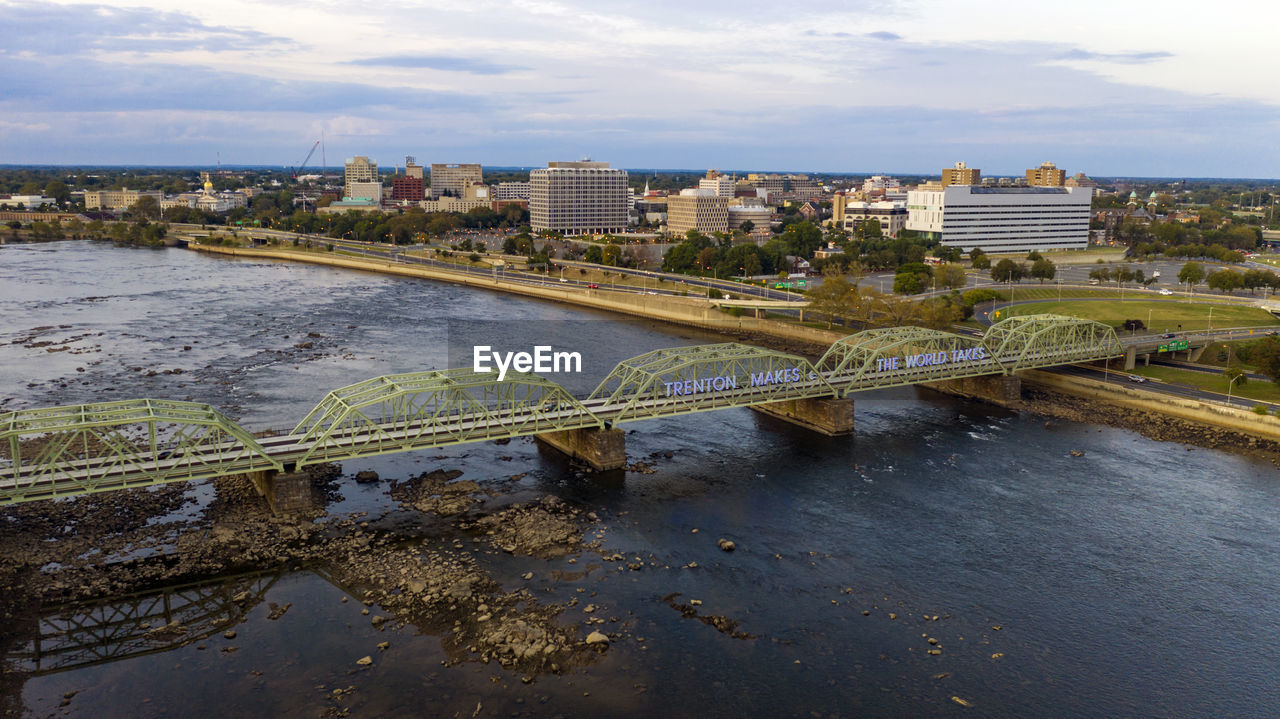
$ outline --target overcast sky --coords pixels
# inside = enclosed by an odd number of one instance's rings
[[[623,167],[934,173],[960,159],[988,174],[1017,174],[1046,160],[1093,175],[1280,177],[1280,45],[1273,41],[1280,9],[1268,1],[1228,3],[1001,0],[859,0],[796,4],[754,0],[438,0],[359,2],[328,0],[211,0],[202,4],[147,0],[95,4],[0,1],[0,163],[108,164],[213,164],[297,164],[323,131],[328,165],[361,153],[389,168],[413,154],[421,162],[479,162],[489,165],[543,165],[547,160],[589,157]]]

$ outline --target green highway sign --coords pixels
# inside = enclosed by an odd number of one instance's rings
[[[1189,345],[1188,340],[1176,340],[1158,346],[1157,351],[1162,352],[1183,350],[1187,350]]]

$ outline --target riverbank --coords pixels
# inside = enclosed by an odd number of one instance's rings
[[[603,290],[575,290],[539,287],[397,263],[302,252],[192,245],[190,249],[232,256],[307,262],[344,268],[444,281],[502,292],[507,292],[574,305],[710,330],[740,341],[798,354],[814,360],[845,334],[773,320],[725,315],[702,299],[613,293]],[[1087,398],[1094,407],[1108,405],[1125,410],[1114,413],[1115,426],[1130,428],[1151,425],[1150,417],[1179,420],[1165,427],[1170,439],[1232,451],[1233,445],[1229,437],[1280,439],[1280,420],[1214,406],[1192,400],[1166,398],[1158,393],[1111,386],[1093,387],[1086,381],[1042,371],[1025,372],[1024,379],[1040,386],[1040,392],[1051,391],[1062,397]],[[1204,433],[1192,430],[1196,426],[1226,431],[1225,436],[1215,431]],[[1143,413],[1148,420],[1140,421],[1129,418],[1135,412]],[[1111,422],[1105,418],[1081,421]],[[1095,412],[1080,417],[1108,415]]]
[[[730,315],[720,310],[710,301],[702,298],[613,292],[606,289],[551,288],[487,277],[451,272],[434,267],[329,254],[191,244],[189,250],[235,257],[299,262],[407,277],[414,277],[536,298],[550,301],[735,335],[761,335],[796,343],[810,351],[819,347],[823,350],[844,334],[765,318]]]

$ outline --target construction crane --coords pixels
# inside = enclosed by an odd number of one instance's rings
[[[297,180],[299,172],[304,168],[313,155],[315,150],[320,146],[322,140],[317,140],[312,146],[303,161],[296,167],[291,169],[291,177],[293,180]]]

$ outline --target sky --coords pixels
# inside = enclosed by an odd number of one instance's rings
[[[493,166],[542,166],[549,160],[596,159],[617,167],[834,172],[936,173],[960,160],[988,175],[1017,174],[1044,161],[1095,176],[1280,178],[1280,44],[1274,41],[1280,6],[1256,0],[1230,3],[1003,0],[856,0],[793,4],[771,0],[612,0],[381,0],[375,3],[328,0],[217,0],[182,4],[166,0],[91,3],[0,1],[0,164],[298,165],[323,133],[325,161],[333,168],[352,155],[367,155],[384,167],[403,165],[406,154],[420,162],[477,162]]]

